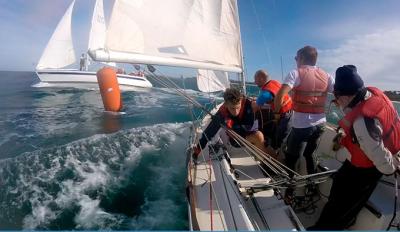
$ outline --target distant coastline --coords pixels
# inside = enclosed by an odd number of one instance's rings
[[[386,95],[391,101],[395,101],[400,102],[400,91],[394,90],[390,90],[392,91],[384,91],[384,92]],[[189,85],[190,87],[194,87],[197,86],[195,82],[196,81],[196,77],[192,77],[194,78],[185,78],[185,84],[189,82],[190,83]],[[0,70],[0,73],[14,72],[33,73],[35,72],[33,71],[16,71],[4,70]],[[255,82],[246,82],[246,85],[255,87],[257,86],[253,83]],[[241,82],[237,81],[231,80],[231,83],[235,85],[239,84]],[[182,83],[182,79],[180,78],[171,78],[179,80],[177,81],[180,85]],[[146,76],[149,80],[150,81],[154,82],[152,79],[152,77],[146,75]]]
[[[392,101],[400,101],[400,91],[384,91],[384,92],[388,98]]]

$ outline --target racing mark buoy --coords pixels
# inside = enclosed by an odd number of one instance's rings
[[[117,75],[114,69],[108,67],[104,67],[98,71],[96,75],[104,107],[106,111],[108,111],[117,112],[121,110],[123,105],[122,103],[120,90],[117,78]]]

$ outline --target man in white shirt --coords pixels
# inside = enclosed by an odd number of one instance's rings
[[[291,120],[292,129],[287,139],[287,149],[285,152],[285,164],[294,171],[297,162],[302,155],[305,156],[308,175],[316,172],[316,165],[313,153],[316,148],[319,139],[324,129],[326,121],[325,109],[325,105],[328,92],[332,92],[334,81],[330,75],[315,65],[316,63],[318,54],[316,48],[309,46],[305,46],[297,51],[296,59],[297,69],[291,71],[287,76],[275,99],[275,112],[278,113],[283,101],[283,96],[292,90],[293,112]]]

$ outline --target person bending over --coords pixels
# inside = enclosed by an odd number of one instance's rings
[[[251,101],[241,94],[240,90],[233,88],[228,88],[224,93],[224,102],[212,119],[210,123],[203,133],[202,136],[194,150],[194,157],[197,158],[203,148],[207,145],[208,141],[212,139],[218,131],[222,124],[234,131],[265,152],[268,152],[264,144],[264,136],[258,129],[258,122],[255,118],[255,115],[251,106]],[[232,145],[237,146],[236,142],[233,138],[229,138]]]

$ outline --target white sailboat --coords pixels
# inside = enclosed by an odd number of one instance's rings
[[[331,148],[332,139],[336,133],[333,126],[328,126],[315,153],[320,159],[320,173],[312,175],[302,175],[290,170],[281,163],[264,154],[239,136],[232,135],[242,146],[238,148],[231,145],[226,136],[227,129],[221,128],[219,132],[202,151],[197,161],[191,159],[191,149],[188,149],[187,186],[189,225],[191,230],[304,230],[315,223],[328,196],[331,185],[331,175],[340,164]],[[105,47],[89,50],[91,57],[97,61],[153,64],[242,73],[243,66],[237,1],[233,0],[169,0],[165,1],[151,0],[117,0],[114,5],[106,40]],[[393,177],[383,177],[367,205],[361,212],[351,229],[360,230],[378,230],[385,229],[392,223],[393,213],[397,212],[394,207],[394,188],[396,181]],[[199,89],[210,92],[226,88],[225,77],[216,81],[204,78],[204,71],[199,71]],[[190,142],[191,148],[196,144],[202,132],[211,120],[210,113],[197,124],[194,121],[193,134]],[[284,190],[289,187],[295,187],[296,205],[285,203],[283,198]],[[172,86],[179,93],[196,106],[202,107],[182,90]],[[309,194],[309,186],[316,187],[318,195]],[[159,81],[167,86],[167,79],[160,77]],[[215,113],[220,106],[215,106],[211,113]],[[290,172],[295,177],[289,177]]]
[[[75,0],[70,5],[58,24],[45,49],[40,59],[36,68],[36,72],[41,82],[50,83],[60,85],[69,85],[77,87],[97,84],[96,71],[87,71],[87,64],[88,60],[84,60],[86,64],[83,70],[73,69],[64,68],[75,63],[76,59],[75,50],[73,44],[71,29],[72,15]],[[89,49],[96,49],[104,46],[106,28],[104,15],[103,2],[102,0],[96,0],[93,13],[88,45]],[[117,76],[121,89],[126,90],[131,89],[131,87],[152,87],[152,84],[148,81],[144,75],[126,74],[117,74]]]

